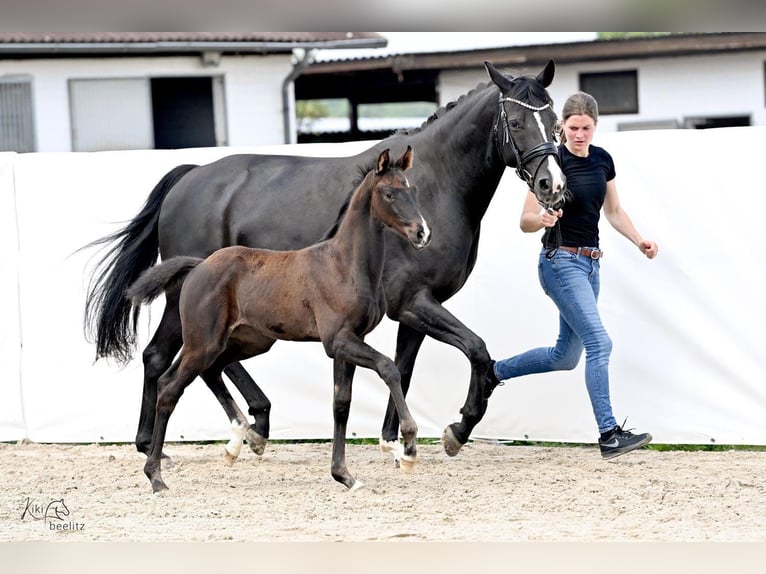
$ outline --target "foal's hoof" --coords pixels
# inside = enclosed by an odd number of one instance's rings
[[[168,490],[170,490],[161,478],[159,479],[154,479],[151,481],[153,493],[158,494]]]
[[[447,426],[443,432],[442,437],[443,448],[448,456],[453,457],[457,455],[464,444],[459,442],[454,433],[451,426]]]
[[[258,456],[262,456],[265,450],[265,447],[267,443],[267,439],[262,436],[256,432],[249,428],[246,432],[245,438],[252,451]]]
[[[362,481],[356,480],[349,489],[348,491],[351,492],[364,488],[365,485]]]
[[[172,459],[167,455],[164,453],[162,453],[160,461],[161,468],[162,470],[166,470],[170,469],[174,467],[174,463]]]
[[[404,455],[401,460],[401,467],[402,471],[408,474],[414,473],[417,460],[415,457]]]
[[[226,466],[230,467],[234,465],[238,458],[238,456],[230,453],[229,452],[225,447],[224,449],[225,452],[224,457],[224,462]]]

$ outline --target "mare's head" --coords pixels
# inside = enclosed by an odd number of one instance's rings
[[[552,82],[555,70],[555,63],[551,60],[537,76],[522,76],[516,77],[504,75],[488,62],[484,64],[492,81],[500,90],[497,121],[495,126],[496,142],[506,165],[515,167],[518,176],[525,181],[540,203],[548,207],[558,207],[563,201],[566,188],[566,179],[560,168],[556,143],[556,131],[557,119],[551,98],[546,89]]]
[[[405,172],[413,165],[413,150],[409,145],[401,158],[394,162],[391,159],[389,149],[386,149],[379,154],[372,176],[372,196],[371,201],[373,214],[384,224],[408,240],[411,245],[417,249],[422,249],[431,241],[431,231],[420,211],[418,203],[415,197],[415,187],[406,176]]]

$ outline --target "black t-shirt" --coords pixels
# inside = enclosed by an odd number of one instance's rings
[[[563,207],[563,216],[558,223],[561,235],[561,245],[576,247],[599,247],[599,226],[600,212],[605,199],[607,182],[615,178],[616,174],[612,157],[607,150],[590,144],[588,157],[574,156],[563,143],[559,148],[562,169],[567,179],[567,185],[570,196]],[[551,247],[555,228],[547,228],[543,236],[543,244]]]

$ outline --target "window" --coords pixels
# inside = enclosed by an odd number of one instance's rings
[[[690,117],[684,118],[684,127],[694,129],[705,129],[725,127],[734,127],[751,126],[751,121],[750,116],[718,116],[716,117]]]
[[[599,114],[603,115],[618,114],[635,114],[639,112],[638,105],[637,70],[596,73],[580,73],[580,90],[592,95],[597,100],[599,107]]]
[[[31,152],[35,151],[35,140],[33,116],[31,80],[25,77],[13,76],[0,77],[0,151]]]

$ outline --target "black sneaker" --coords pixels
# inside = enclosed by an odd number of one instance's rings
[[[652,440],[652,436],[648,433],[634,434],[627,430],[623,430],[619,425],[598,439],[602,458],[609,459],[619,456],[644,446]]]

